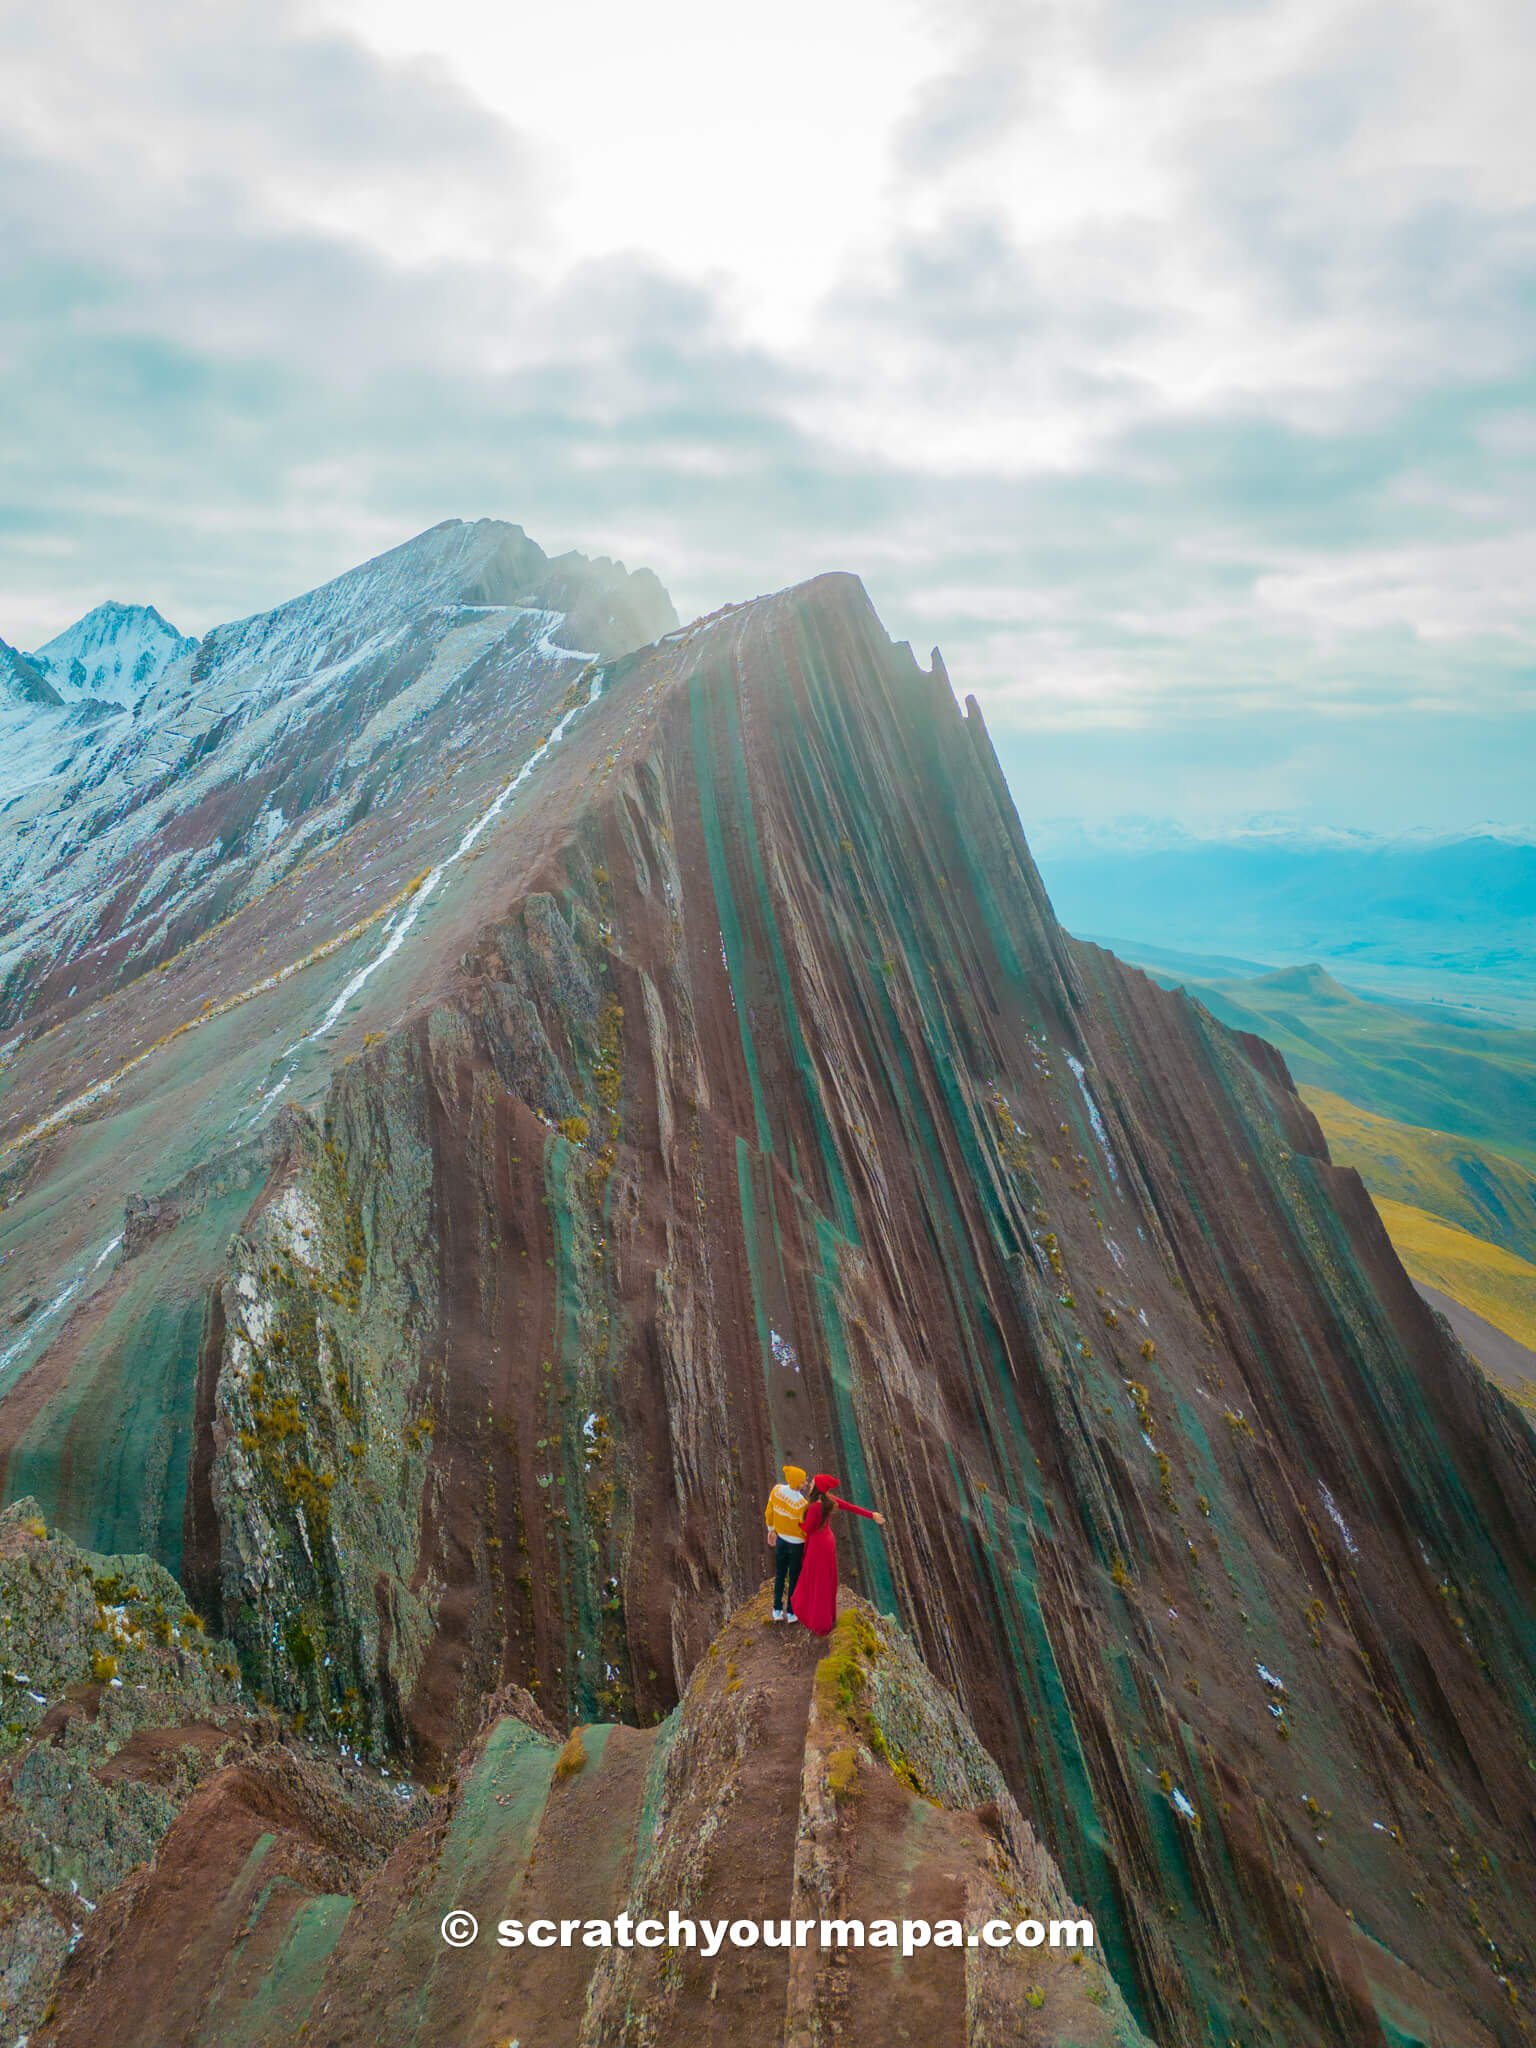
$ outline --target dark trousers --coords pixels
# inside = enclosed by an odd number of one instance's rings
[[[803,1542],[792,1542],[779,1535],[775,1544],[775,1568],[773,1606],[775,1610],[788,1610],[802,1565],[805,1546]]]

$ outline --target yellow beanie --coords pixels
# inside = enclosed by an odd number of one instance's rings
[[[782,1468],[784,1477],[790,1486],[798,1490],[804,1485],[806,1477],[805,1469],[796,1466],[787,1464]]]

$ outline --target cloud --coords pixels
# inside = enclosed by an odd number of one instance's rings
[[[745,55],[701,0],[534,20],[446,0],[429,12],[391,0],[282,0],[282,4],[76,1],[0,22],[8,95],[0,132],[0,634],[33,645],[102,596],[149,599],[190,630],[279,599],[445,515],[503,514],[544,540],[649,561],[690,611],[836,566],[861,570],[893,631],[943,646],[958,685],[979,692],[1010,763],[1050,757],[1054,791],[1089,810],[1110,801],[1101,764],[1156,760],[1199,806],[1202,774],[1270,809],[1307,774],[1345,800],[1351,782],[1272,734],[1300,718],[1333,762],[1364,747],[1391,761],[1405,824],[1434,807],[1449,704],[1464,731],[1468,814],[1504,776],[1512,732],[1536,733],[1531,305],[1536,273],[1536,165],[1521,139],[1536,49],[1529,11],[1502,0],[1156,0],[790,5]]]

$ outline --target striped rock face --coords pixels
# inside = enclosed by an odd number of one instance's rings
[[[902,1631],[850,1599],[827,1648],[771,1625],[764,1594],[734,1615],[700,1662],[679,1706],[655,1728],[583,1723],[562,1739],[524,1690],[504,1688],[433,1803],[357,1764],[343,1766],[232,1711],[162,1728],[151,1711],[74,1738],[68,1767],[96,1770],[96,1796],[120,1822],[150,1799],[162,1809],[147,1838],[155,1860],[86,1911],[37,1884],[12,1890],[9,1925],[58,1937],[15,2017],[25,2026],[49,2009],[48,2038],[64,2047],[319,2041],[387,2048],[423,2041],[537,2040],[548,2048],[600,2048],[622,2042],[708,2043],[724,2029],[762,2048],[806,2048],[850,2030],[978,2048],[1069,2038],[1084,2048],[1147,2048],[1083,1915],[953,1701],[938,1688]],[[14,1799],[0,1821],[20,1841],[24,1823]],[[25,1823],[51,1817],[34,1792]]]
[[[115,951],[88,866],[68,933],[17,1000],[0,1108],[8,1321],[0,1330],[0,1417],[9,1486],[82,1543],[158,1558],[261,1695],[318,1739],[440,1779],[502,1685],[525,1687],[554,1725],[615,1723],[615,1764],[674,1710],[763,1569],[761,1506],[783,1460],[830,1471],[889,1522],[840,1527],[844,1579],[903,1627],[996,1764],[1070,1895],[1094,1916],[1131,2025],[1161,2043],[1519,2041],[1529,1963],[1535,1474],[1530,1433],[1407,1282],[1356,1176],[1335,1168],[1278,1055],[1058,927],[975,707],[886,638],[855,580],[831,576],[636,645],[632,585],[587,564],[540,609],[490,586],[414,603],[399,563],[377,591],[321,604],[326,673],[260,800],[286,822],[323,810],[313,850],[198,897],[163,961],[118,887],[127,950]],[[232,671],[254,679],[319,643],[314,620],[225,629]],[[370,609],[414,651],[385,681]],[[367,801],[345,778],[357,748],[384,778]]]

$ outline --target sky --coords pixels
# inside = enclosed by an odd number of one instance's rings
[[[943,652],[957,691],[978,696],[1024,815],[1094,832],[1130,815],[1214,834],[1259,816],[1384,832],[1536,824],[1536,150],[1536,11],[1522,0],[800,0],[750,13],[693,0],[526,9],[476,0],[23,0],[0,17],[0,637],[33,647],[100,599],[152,602],[187,632],[268,606],[447,516],[512,518],[551,551],[573,546],[654,567],[685,616],[834,567],[860,572],[892,634]]]

